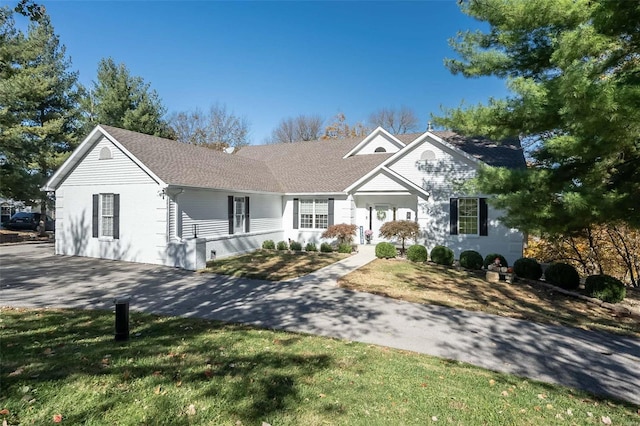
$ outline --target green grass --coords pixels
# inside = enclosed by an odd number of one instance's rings
[[[207,262],[207,268],[201,271],[248,278],[275,281],[289,280],[308,274],[350,256],[348,254],[334,253],[302,252],[296,252],[265,250],[258,250],[254,252],[232,257]]]
[[[638,424],[637,406],[596,398],[582,392],[488,371],[461,363],[375,346],[297,334],[270,331],[201,320],[131,314],[131,340],[117,343],[113,339],[113,316],[112,312],[59,310],[17,310],[4,308],[1,313],[0,419],[10,424],[52,424],[55,415],[62,415],[62,424],[110,425],[259,425],[265,422],[275,425],[423,425],[437,419],[438,423],[470,425],[602,424],[602,417],[609,417],[614,425]]]

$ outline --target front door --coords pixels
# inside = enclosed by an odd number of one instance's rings
[[[389,205],[375,205],[372,213],[372,223],[373,239],[378,241],[382,239],[379,235],[380,227],[386,222],[392,220],[389,216]]]

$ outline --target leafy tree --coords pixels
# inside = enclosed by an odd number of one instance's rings
[[[390,108],[383,108],[371,114],[369,118],[369,123],[371,127],[381,127],[393,134],[405,134],[417,130],[419,121],[415,113],[410,109],[404,106],[397,110]]]
[[[513,95],[505,99],[490,99],[486,105],[445,110],[445,116],[437,118],[437,123],[465,134],[489,136],[495,138],[520,137],[529,150],[530,166],[527,170],[515,171],[493,168],[482,168],[475,183],[480,192],[496,194],[495,206],[506,211],[505,223],[527,231],[554,234],[580,230],[595,224],[622,222],[639,229],[638,197],[640,193],[640,33],[640,2],[595,0],[466,0],[460,2],[464,13],[489,24],[488,31],[462,32],[450,42],[460,58],[446,60],[445,64],[454,73],[468,77],[493,76],[506,77]]]
[[[404,254],[405,250],[405,240],[410,239],[415,239],[418,237],[420,229],[417,222],[406,220],[385,222],[380,228],[380,236],[389,239],[394,237],[401,239],[402,243],[401,253]]]
[[[334,121],[325,127],[324,136],[323,134],[322,139],[342,139],[354,137],[365,136],[370,131],[367,127],[360,123],[356,123],[355,125],[350,125],[347,123],[345,114],[341,112],[334,117]]]
[[[131,75],[125,64],[116,64],[111,57],[100,61],[98,65],[97,80],[93,82],[92,87],[85,91],[85,95],[82,101],[82,106],[84,111],[85,133],[98,124],[104,124],[152,135],[171,138],[174,136],[163,117],[166,111],[157,92],[151,89],[149,84],[144,82],[143,78]]]
[[[198,109],[191,111],[174,113],[169,120],[172,131],[178,141],[191,144],[206,146],[213,149],[222,150],[229,147],[237,148],[249,144],[248,138],[250,126],[246,118],[237,116],[233,113],[228,111],[225,105],[214,104],[210,108],[208,114]]]
[[[357,227],[355,224],[349,224],[343,223],[329,226],[323,233],[320,238],[337,238],[339,245],[346,244],[351,244],[356,233]]]
[[[312,115],[308,116],[300,115],[294,118],[288,118],[281,120],[278,126],[272,132],[271,137],[268,142],[271,143],[289,143],[301,141],[307,141],[318,140],[322,134],[322,125],[324,120],[318,115]]]
[[[48,16],[42,8],[37,9],[37,19],[31,19],[26,35],[16,29],[12,11],[3,7],[0,11],[0,136],[1,140],[0,195],[30,203],[40,202],[42,214],[46,213],[47,205],[50,201],[39,189],[76,145],[79,123],[77,73],[68,71],[71,63],[65,54],[65,47],[61,45]]]

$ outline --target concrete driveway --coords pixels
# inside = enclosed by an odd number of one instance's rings
[[[54,256],[51,244],[0,246],[0,305],[19,307],[59,307],[93,309],[111,309],[114,299],[123,295],[131,296],[131,310],[168,315],[177,315],[253,324],[260,326],[341,338],[413,351],[466,362],[490,369],[587,390],[597,394],[613,396],[640,405],[640,339],[562,327],[543,325],[485,314],[407,303],[369,294],[339,289],[332,284],[303,279],[285,283],[276,283],[199,274],[165,267],[76,257]]]

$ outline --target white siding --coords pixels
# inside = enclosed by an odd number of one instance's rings
[[[104,184],[117,181],[124,185],[146,184],[152,182],[150,176],[106,138],[103,138],[86,156],[77,166],[68,177],[64,180],[63,184],[69,186],[91,186]],[[99,160],[101,148],[108,148],[111,152],[113,158]]]
[[[313,196],[286,196],[284,199],[284,209],[282,218],[282,222],[284,227],[284,238],[299,242],[304,245],[307,243],[312,242],[317,244],[328,240],[321,239],[321,235],[326,229],[293,229],[293,198],[304,199],[323,199],[334,198],[334,224],[346,223],[348,224],[352,223],[352,201],[345,195],[335,195],[327,196],[323,195]]]
[[[384,149],[386,153],[394,153],[400,150],[403,147],[398,142],[390,140],[384,135],[378,134],[370,141],[365,145],[358,150],[355,155],[359,155],[374,154],[376,149],[380,148]]]
[[[394,191],[407,192],[407,187],[393,179],[385,174],[381,172],[376,175],[369,180],[363,185],[356,190],[359,191],[364,191],[362,192],[371,191]]]

